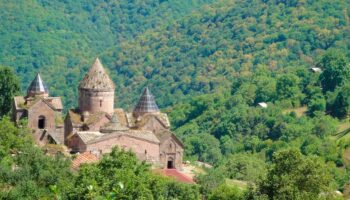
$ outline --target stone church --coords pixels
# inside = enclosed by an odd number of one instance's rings
[[[170,124],[167,115],[159,110],[154,98],[149,89],[145,88],[140,98],[132,112],[127,112],[121,108],[114,108],[114,99],[115,85],[104,69],[99,59],[97,58],[79,85],[78,89],[79,95],[78,108],[69,110],[63,122],[62,119],[62,105],[60,97],[50,97],[48,89],[41,78],[38,74],[30,85],[27,92],[27,96],[23,97],[14,97],[13,112],[13,120],[16,122],[23,118],[28,118],[28,127],[32,129],[35,140],[40,145],[44,145],[48,143],[63,144],[67,146],[71,153],[77,153],[90,152],[96,155],[99,155],[110,152],[114,146],[127,150],[132,150],[140,160],[144,160],[159,168],[182,168],[182,160],[184,147],[182,143],[170,130]]]

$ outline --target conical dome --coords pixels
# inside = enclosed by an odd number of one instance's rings
[[[112,117],[110,122],[108,123],[103,127],[101,127],[100,131],[103,133],[109,133],[117,131],[124,131],[129,130],[129,129],[121,124],[116,114],[114,113]]]
[[[44,83],[39,73],[38,73],[34,79],[31,83],[27,90],[27,95],[28,97],[32,97],[38,95],[48,95],[49,92],[47,87]]]
[[[79,85],[79,89],[87,89],[99,91],[108,91],[116,89],[113,82],[105,71],[99,59],[97,57],[95,61]]]
[[[134,110],[134,114],[141,114],[146,113],[159,112],[159,109],[154,99],[154,96],[153,96],[147,86],[144,90],[142,95],[139,101]]]

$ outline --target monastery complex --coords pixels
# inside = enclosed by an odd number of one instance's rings
[[[180,140],[170,131],[170,125],[168,117],[165,113],[161,113],[149,89],[145,88],[133,111],[129,113],[120,108],[114,108],[115,86],[113,82],[105,71],[99,59],[97,58],[79,85],[78,89],[79,95],[78,108],[68,110],[64,120],[62,114],[63,106],[60,97],[50,97],[48,89],[38,73],[28,88],[26,96],[16,96],[13,100],[13,121],[17,122],[21,119],[28,118],[28,126],[32,131],[33,136],[37,144],[41,146],[48,144],[57,144],[64,145],[69,149],[71,153],[83,153],[90,152],[96,155],[100,155],[110,152],[113,147],[117,146],[122,149],[132,150],[140,160],[144,160],[159,168],[172,168],[181,169],[184,146]]]

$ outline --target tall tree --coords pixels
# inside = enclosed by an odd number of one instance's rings
[[[285,100],[290,100],[293,104],[293,106],[297,105],[301,99],[302,98],[302,94],[300,89],[299,86],[300,81],[299,77],[293,74],[286,74],[282,75],[277,79],[276,88],[278,99]]]
[[[273,165],[269,170],[266,177],[259,184],[260,193],[267,195],[271,199],[291,199],[289,200],[298,199],[322,199],[329,194],[331,179],[329,174],[324,165],[320,161],[313,158],[305,157],[297,150],[286,150],[274,154]]]
[[[11,104],[13,96],[19,93],[20,89],[19,81],[15,74],[14,73],[11,68],[7,67],[0,67],[0,117],[4,115],[8,114],[11,109]]]
[[[324,92],[331,91],[335,91],[336,87],[341,86],[345,83],[350,80],[350,65],[348,64],[348,60],[344,53],[338,50],[332,50],[330,51],[329,51],[323,56],[318,64],[323,70],[323,72],[320,76],[320,79],[322,86]]]
[[[340,118],[346,118],[350,113],[350,84],[344,84],[343,86],[338,88],[334,93],[336,95],[334,101],[331,101],[330,99],[330,104],[328,105],[328,109],[332,115],[337,117]]]

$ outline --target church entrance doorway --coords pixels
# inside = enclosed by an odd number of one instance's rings
[[[167,168],[170,169],[174,168],[174,165],[173,158],[169,157],[171,158],[168,158],[167,164]]]

